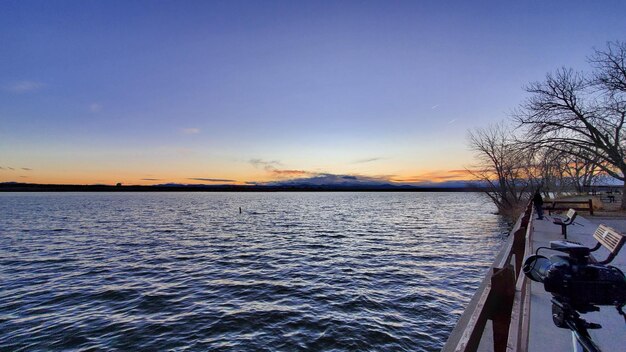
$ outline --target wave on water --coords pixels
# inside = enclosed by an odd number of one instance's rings
[[[0,350],[55,350],[78,349],[117,350],[179,350],[286,351],[303,350],[358,351],[439,351],[492,260],[507,226],[481,194],[467,193],[179,193],[174,194],[48,193],[44,194],[0,194]]]

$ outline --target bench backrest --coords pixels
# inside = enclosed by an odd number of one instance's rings
[[[615,230],[605,225],[600,225],[595,232],[593,237],[601,244],[608,249],[612,256],[617,254],[626,241],[626,237]]]
[[[577,214],[576,210],[570,208],[567,213],[567,218],[571,220],[573,220],[575,218]]]

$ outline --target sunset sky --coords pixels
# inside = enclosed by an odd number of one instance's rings
[[[618,1],[192,1],[0,1],[0,182],[143,184],[178,183],[230,183],[263,182],[328,175],[346,175],[404,183],[468,178],[463,169],[472,166],[472,155],[467,146],[467,130],[502,120],[524,99],[523,85],[543,78],[547,72],[564,66],[587,70],[586,57],[609,41],[626,39],[626,1]]]

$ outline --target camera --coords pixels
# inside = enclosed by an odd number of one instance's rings
[[[591,311],[590,305],[606,305],[621,306],[626,304],[626,277],[617,267],[590,262],[590,249],[581,245],[564,241],[552,241],[550,249],[562,252],[568,255],[554,255],[549,258],[541,255],[534,255],[527,258],[523,267],[523,271],[531,280],[543,283],[546,291],[551,293],[562,302],[569,304],[575,309],[581,312]]]
[[[608,265],[597,263],[591,260],[590,255],[591,249],[582,245],[566,241],[551,241],[549,249],[566,254],[553,255],[549,258],[538,254],[539,250],[549,248],[540,246],[535,255],[528,256],[524,263],[523,271],[526,276],[534,281],[543,283],[545,290],[553,295],[552,304],[552,316],[554,324],[560,328],[569,328],[578,342],[584,350],[594,352],[600,350],[590,337],[587,329],[600,329],[601,325],[588,322],[581,318],[579,313],[586,313],[599,310],[599,306],[611,305],[616,307],[619,314],[626,317],[622,309],[626,302],[626,276],[618,268]]]

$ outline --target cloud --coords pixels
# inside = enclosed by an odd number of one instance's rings
[[[282,169],[277,167],[283,164],[277,160],[267,160],[254,158],[247,161],[256,168],[262,169],[271,174],[271,176],[277,178],[277,181],[263,182],[250,182],[246,184],[256,184],[260,185],[265,184],[280,184],[299,183],[303,182],[313,184],[318,183],[349,182],[351,183],[372,182],[382,183],[381,182],[389,183],[389,177],[373,177],[357,175],[339,175],[318,171],[314,171],[294,169]],[[379,157],[357,160],[353,163],[364,163],[384,159]]]
[[[93,103],[89,105],[89,111],[93,113],[97,113],[101,111],[102,111],[103,106],[101,104],[97,103]]]
[[[0,166],[0,170],[5,170],[5,168]]]
[[[200,133],[200,129],[198,128],[182,128],[180,131],[184,134],[189,135],[196,134]]]
[[[203,181],[212,182],[236,182],[236,180],[226,179],[208,178],[186,178],[189,180]]]
[[[163,179],[153,178],[143,178],[140,180],[147,181],[160,181]]]
[[[269,171],[275,176],[284,177],[291,177],[298,176],[311,175],[318,174],[316,173],[315,173],[303,170],[286,170],[274,169]]]
[[[411,176],[407,177],[396,177],[392,179],[392,182],[399,183],[415,183],[428,182],[433,181],[427,178],[419,176]]]
[[[446,124],[451,124],[457,121],[457,119],[453,119],[451,120]]]
[[[261,159],[254,158],[249,160],[249,163],[253,165],[256,168],[262,168],[268,171],[271,171],[276,169],[276,167],[282,165],[280,161],[275,160],[271,160],[269,161]]]
[[[431,110],[437,109],[439,106],[439,104],[433,106],[432,105]]]
[[[4,90],[10,91],[16,93],[23,93],[32,92],[40,89],[45,86],[43,83],[34,81],[22,80],[24,81],[18,81],[6,86]]]
[[[11,167],[7,167],[7,169],[11,170],[15,170],[15,169]]]
[[[354,164],[367,163],[382,160],[386,158],[378,157],[371,157],[373,158],[368,158],[356,160],[352,162]]]
[[[337,175],[318,171],[314,171],[294,169],[282,169],[277,167],[283,164],[277,160],[267,160],[254,158],[247,161],[256,168],[262,169],[271,174],[271,176],[276,178],[279,180],[269,182],[270,185],[273,182],[300,182],[304,180],[308,182],[312,180],[315,181],[319,178],[325,182],[328,182],[332,177],[337,177],[337,180],[344,181],[348,180],[355,181],[365,180],[364,176],[344,175]],[[372,158],[357,160],[353,163],[364,163],[384,159],[377,157],[376,158]],[[368,180],[374,180],[379,181],[382,179],[369,177]],[[251,182],[250,184],[267,184],[265,183]],[[388,178],[383,180],[388,183]],[[359,179],[355,179],[356,176]]]
[[[24,167],[20,169],[23,169],[21,170],[28,171],[33,171],[31,170],[33,169]]]
[[[280,169],[277,167],[282,165],[281,161],[275,160],[266,160],[255,158],[249,160],[249,163],[255,167],[255,168],[262,169],[270,173],[274,176],[280,178],[286,178],[299,177],[311,175],[318,175],[320,172],[313,172],[304,170],[288,169]]]
[[[472,174],[473,170],[463,169],[456,169],[454,170],[450,170],[447,172],[451,173],[462,174],[468,175]]]

